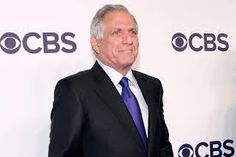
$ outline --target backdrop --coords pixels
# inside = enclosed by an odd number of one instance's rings
[[[48,151],[50,124],[50,114],[52,107],[54,90],[57,80],[82,70],[90,68],[95,61],[90,47],[89,36],[90,21],[97,10],[106,3],[121,3],[128,7],[137,19],[140,30],[140,53],[134,68],[145,73],[158,77],[162,81],[164,89],[164,107],[165,117],[169,130],[175,156],[184,157],[207,156],[235,156],[236,141],[236,28],[235,16],[236,12],[236,0],[200,0],[196,1],[182,0],[148,0],[144,1],[124,0],[41,0],[1,0],[0,17],[1,21],[0,28],[0,152],[1,157],[46,157]]]

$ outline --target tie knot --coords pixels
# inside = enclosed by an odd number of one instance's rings
[[[119,83],[122,87],[128,87],[129,86],[128,83],[128,78],[127,77],[123,77]]]

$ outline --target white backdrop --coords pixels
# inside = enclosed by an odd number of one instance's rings
[[[6,38],[2,36],[8,32],[16,33],[20,40],[18,44],[19,50],[13,54],[9,54],[0,47],[0,157],[46,157],[48,149],[50,125],[50,114],[52,106],[55,84],[59,79],[91,67],[95,61],[89,44],[89,30],[90,22],[97,9],[107,3],[120,3],[126,5],[135,16],[139,24],[140,32],[140,54],[134,68],[161,79],[164,89],[164,108],[166,121],[169,128],[171,142],[172,142],[175,156],[188,157],[197,155],[191,149],[183,154],[179,149],[183,144],[189,143],[194,151],[196,146],[202,143],[207,143],[197,150],[200,156],[212,153],[216,155],[221,151],[222,155],[235,156],[236,142],[236,38],[236,23],[235,19],[236,11],[236,1],[230,0],[200,0],[196,1],[182,0],[171,1],[167,0],[148,0],[144,1],[116,0],[49,0],[34,1],[30,0],[10,0],[6,1],[0,0],[0,17],[1,21],[0,30],[1,46],[13,49],[17,47],[10,37]],[[188,38],[195,32],[202,36],[206,33],[211,33],[216,37],[223,32],[228,37],[223,39],[228,43],[229,48],[223,52],[219,50],[207,51],[202,50],[198,52],[192,50],[187,42],[187,48],[181,52],[176,51],[172,46],[172,36],[179,32],[183,34]],[[61,50],[55,53],[44,53],[43,51],[33,54],[26,51],[22,42],[26,34],[32,32],[37,33],[41,37],[30,37],[27,43],[31,49],[44,48],[43,33],[53,32],[60,37],[63,33],[68,32],[75,34],[74,38],[70,37],[66,38],[72,41],[78,46],[74,53],[66,53]],[[202,38],[197,37],[192,41],[196,48],[208,43]],[[222,144],[215,153],[210,145],[213,141],[217,141]],[[65,47],[71,50],[71,46],[59,39],[58,44],[60,48]],[[214,43],[218,46],[225,47],[216,39]],[[224,142],[229,139],[230,143]],[[51,45],[51,49],[55,48]]]

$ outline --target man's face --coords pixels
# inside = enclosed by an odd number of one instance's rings
[[[96,46],[94,47],[97,53],[97,58],[101,60],[102,62],[118,71],[126,69],[126,70],[130,69],[131,66],[134,62],[137,56],[138,52],[138,46],[139,46],[137,30],[135,23],[131,15],[126,12],[122,11],[111,11],[113,12],[108,12],[104,17],[103,22],[104,26],[103,37],[95,40]]]

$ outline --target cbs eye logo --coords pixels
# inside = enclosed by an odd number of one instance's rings
[[[178,155],[180,157],[193,157],[194,153],[193,154],[194,151],[192,146],[188,144],[184,144],[179,148]]]
[[[12,32],[8,32],[3,34],[0,38],[0,47],[3,51],[4,52],[8,54],[14,54],[18,52],[21,47],[24,48],[25,51],[29,53],[34,54],[38,53],[42,51],[45,53],[56,53],[60,51],[67,53],[72,53],[76,51],[77,46],[75,42],[74,41],[75,34],[70,32],[65,32],[61,34],[61,35],[55,32],[45,32],[41,33],[33,32],[26,33],[21,39],[18,35]]]
[[[11,54],[15,53],[19,50],[21,46],[20,39],[16,34],[12,33],[5,33],[0,39],[0,46],[3,51],[9,54]]]
[[[212,33],[205,33],[201,34],[199,33],[195,33],[191,34],[188,38],[182,33],[177,33],[175,34],[174,34],[171,41],[172,45],[172,46],[176,51],[181,52],[185,50],[189,46],[190,49],[196,52],[202,51],[202,50],[210,52],[218,50],[222,52],[227,51],[229,48],[229,44],[227,40],[228,35],[224,33],[220,33],[217,35],[216,35]]]

